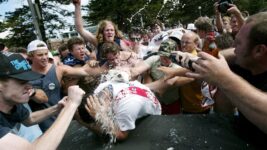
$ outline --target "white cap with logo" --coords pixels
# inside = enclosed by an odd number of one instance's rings
[[[45,42],[44,42],[40,40],[33,40],[35,41],[31,41],[28,45],[27,47],[27,51],[28,53],[34,51],[38,50],[42,50],[47,49],[48,51],[48,48]]]

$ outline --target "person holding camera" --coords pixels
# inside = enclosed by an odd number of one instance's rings
[[[218,31],[218,32],[223,33],[224,24],[222,18],[222,14],[226,14],[226,13],[230,15],[231,17],[230,22],[231,30],[231,35],[232,35],[234,39],[236,34],[237,34],[241,27],[244,23],[245,19],[243,18],[242,14],[239,9],[238,9],[236,5],[233,4],[231,0],[220,0],[220,1],[215,3],[214,5],[215,11],[216,20],[216,24]]]

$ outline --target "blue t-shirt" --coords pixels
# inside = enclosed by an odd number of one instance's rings
[[[63,60],[63,64],[65,65],[72,66],[78,65],[78,64],[83,66],[87,60],[88,61],[90,58],[88,56],[87,57],[86,55],[84,60],[79,60],[74,57],[70,52]]]
[[[11,114],[6,114],[0,111],[0,138],[1,138],[10,132],[12,132],[12,131],[17,124],[22,122],[28,118],[30,113],[29,112],[22,104],[20,104],[15,106],[14,106],[11,111]]]

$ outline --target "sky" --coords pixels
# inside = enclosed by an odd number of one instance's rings
[[[21,8],[24,5],[28,5],[28,1],[26,0],[8,0],[8,2],[4,2],[0,4],[0,20],[3,20],[6,12],[13,11],[17,8]],[[70,10],[70,11],[74,11],[74,8],[72,4],[68,5],[64,5],[64,8],[66,8]],[[82,1],[82,5],[89,4],[87,3],[91,0],[80,0]]]
[[[24,4],[25,5],[28,5],[28,0],[8,0],[8,2],[4,2],[0,4],[0,21],[3,21],[5,16],[6,11],[7,12],[11,12],[15,10],[17,8],[22,8]],[[62,8],[66,9],[70,11],[74,11],[74,7],[73,4],[69,4],[71,5],[62,5]],[[7,30],[7,31],[0,33],[0,38],[5,38],[6,36],[10,34],[10,31]],[[74,17],[69,17],[71,18],[65,18],[69,23],[74,25]],[[82,1],[82,5],[86,5],[91,0],[80,0]],[[64,29],[60,32],[64,32],[69,30],[69,28],[68,29]],[[85,13],[86,12],[82,12],[83,16]],[[44,0],[40,0],[41,2]],[[35,0],[31,0],[33,1]]]

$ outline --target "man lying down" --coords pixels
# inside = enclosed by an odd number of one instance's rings
[[[127,72],[116,70],[110,70],[107,75],[104,75],[101,80],[101,84],[95,89],[93,97],[92,95],[83,100],[83,104],[79,108],[80,123],[97,133],[109,135],[111,142],[116,142],[116,140],[123,140],[127,138],[129,131],[135,129],[135,121],[139,118],[149,115],[161,115],[161,106],[158,100],[150,89],[137,81],[129,81],[129,76]]]

